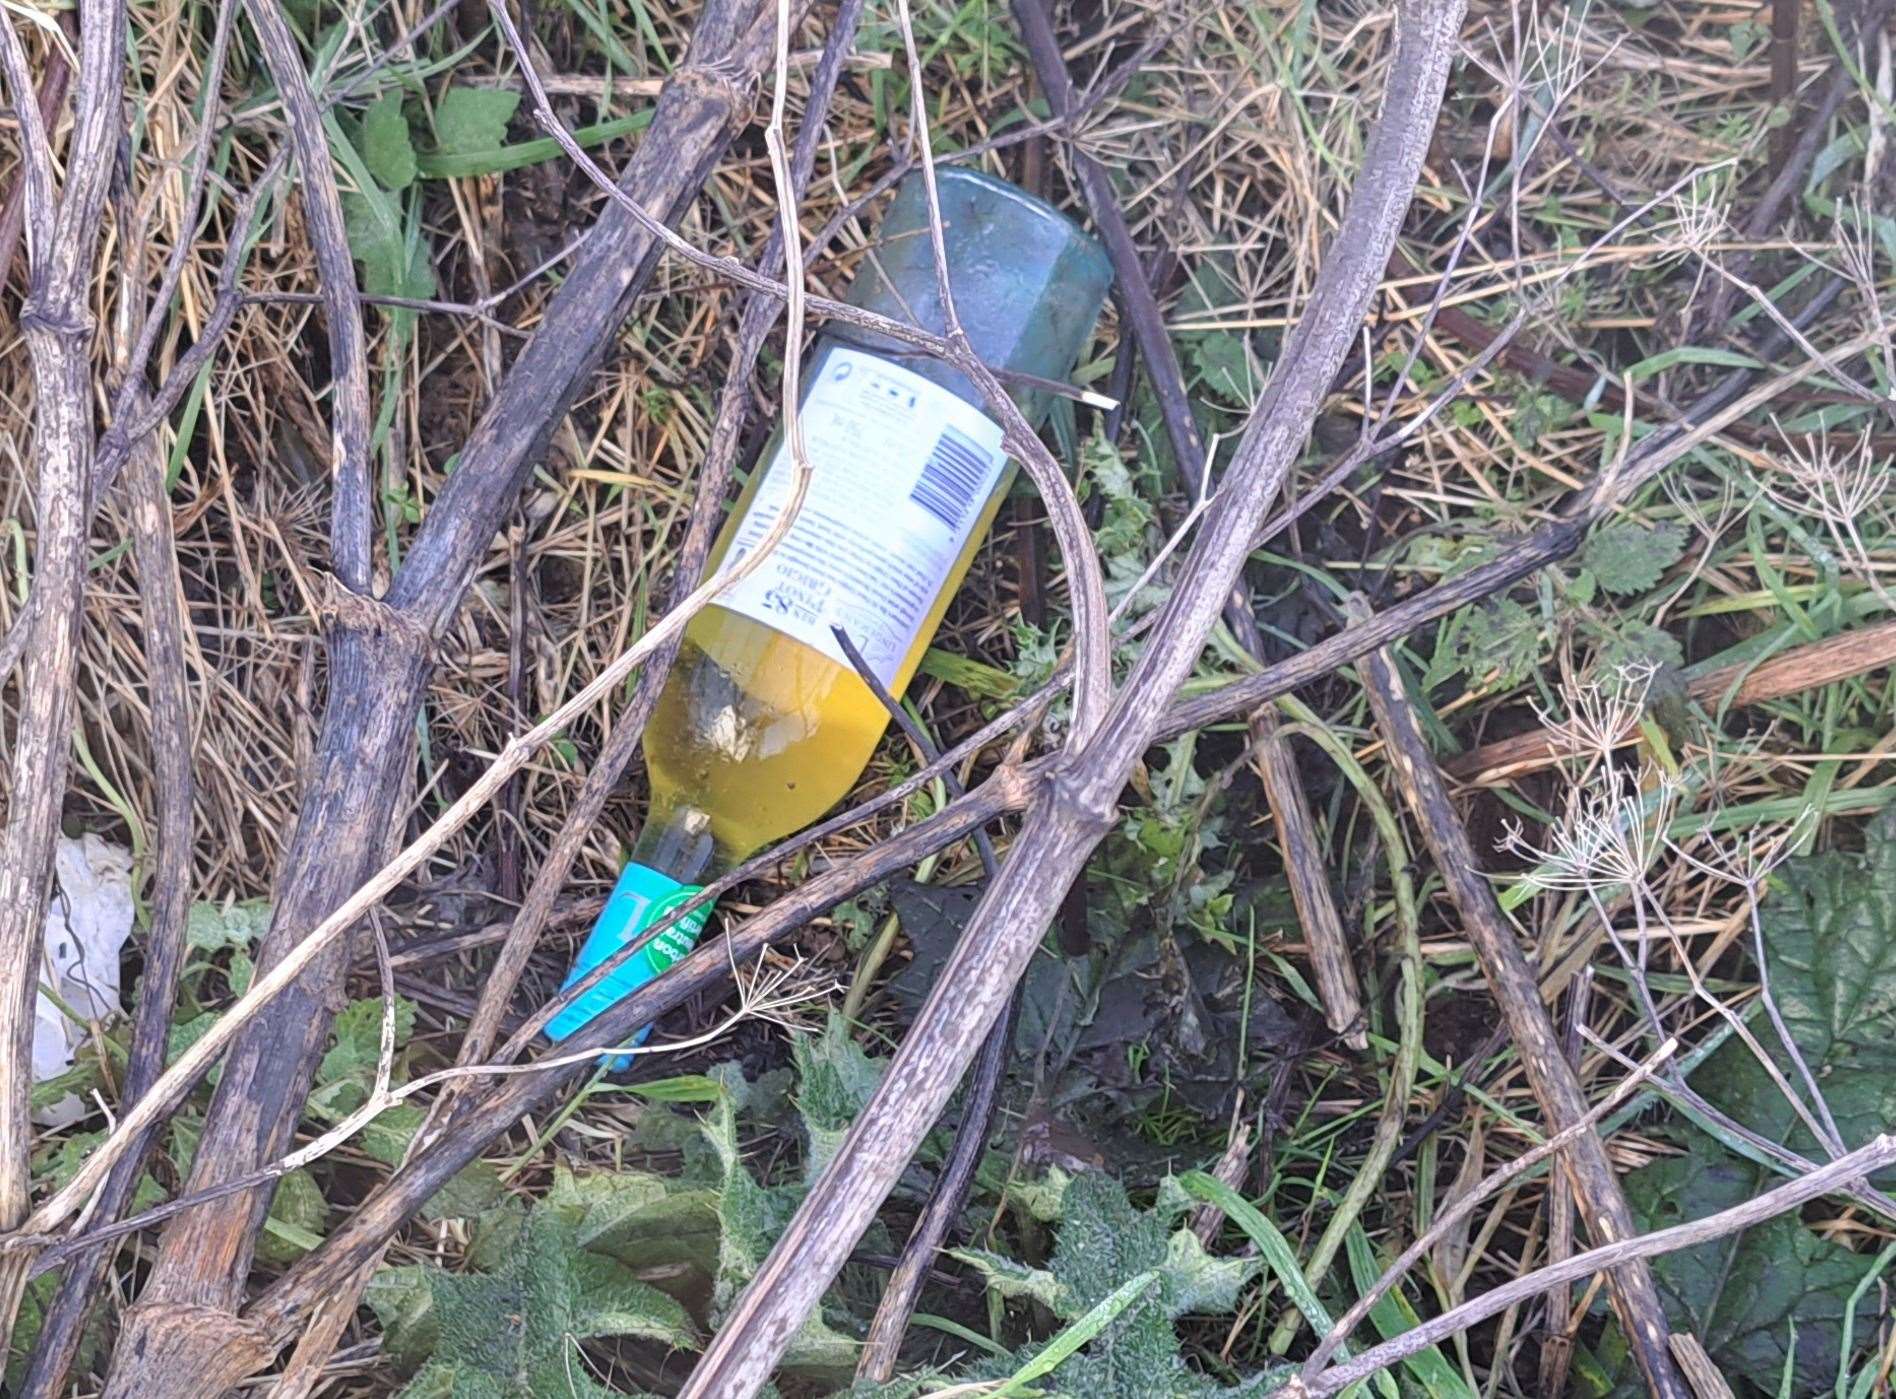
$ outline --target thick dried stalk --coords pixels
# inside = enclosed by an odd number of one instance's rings
[[[120,121],[124,12],[117,0],[103,0],[82,8],[79,69],[65,179],[55,202],[52,151],[11,16],[0,16],[0,44],[20,138],[29,251],[29,292],[19,318],[31,359],[35,397],[34,452],[36,471],[34,579],[5,827],[0,833],[0,1228],[18,1228],[30,1209],[32,1035],[46,908],[71,738],[73,673],[86,567],[87,491],[95,445],[89,355],[93,329],[88,296]],[[24,1270],[11,1260],[0,1272],[0,1331],[10,1331],[24,1281]]]
[[[876,1092],[713,1342],[682,1393],[695,1399],[739,1399],[757,1392],[908,1162],[990,1028],[1087,856],[1112,825],[1119,793],[1219,614],[1272,497],[1300,447],[1359,328],[1408,204],[1433,127],[1462,12],[1456,0],[1402,5],[1384,107],[1374,128],[1350,206],[1305,313],[1242,441],[1218,503],[1213,507],[1146,651],[1092,736],[1064,756],[1035,798],[1000,879],[993,881]]]
[[[1549,1289],[1542,1326],[1543,1336],[1538,1362],[1541,1394],[1564,1395],[1573,1352],[1571,1292],[1566,1286]],[[1573,1187],[1569,1174],[1557,1171],[1550,1180],[1545,1207],[1547,1223],[1547,1258],[1557,1264],[1572,1254],[1574,1243]],[[1577,1075],[1580,1062],[1580,1035],[1586,1023],[1591,989],[1591,971],[1574,979],[1567,997],[1567,1022],[1564,1029],[1563,1051]]]
[[[602,357],[656,262],[660,241],[616,202],[604,210],[577,263],[462,452],[460,468],[447,479],[384,603],[338,587],[327,622],[331,688],[309,793],[278,886],[276,913],[262,950],[260,981],[381,868],[388,834],[399,829],[407,776],[412,769],[413,719],[431,670],[433,639],[452,617],[475,563],[501,523],[574,393]],[[181,1216],[167,1228],[148,1289],[126,1320],[107,1393],[148,1396],[207,1394],[251,1371],[269,1351],[233,1315],[269,1192],[262,1191]],[[341,994],[348,947],[332,937],[294,982],[237,1037],[214,1099],[189,1188],[195,1191],[247,1173],[286,1150]],[[694,196],[746,111],[747,89],[769,47],[771,5],[731,0],[706,7],[695,31],[692,51],[661,97],[651,130],[628,167],[623,185],[664,219],[674,219]]]
[[[1266,794],[1283,855],[1288,883],[1316,982],[1316,989],[1327,1027],[1353,1049],[1366,1049],[1368,1042],[1360,988],[1350,956],[1348,939],[1335,903],[1328,872],[1289,741],[1278,731],[1275,706],[1266,704],[1250,715],[1251,763]]]
[[[149,436],[138,444],[128,481],[150,713],[150,745],[157,802],[153,884],[139,995],[120,1101],[134,1102],[145,1094],[163,1070],[177,990],[186,955],[185,925],[191,900],[194,736],[187,695],[185,632],[188,622],[165,483],[165,458]],[[21,1394],[52,1395],[61,1392],[83,1336],[92,1297],[115,1258],[115,1250],[102,1249],[67,1270],[36,1337]],[[142,402],[132,368],[132,329],[145,314],[144,282],[136,266],[140,253],[121,245],[122,298],[117,324],[118,376],[132,385],[131,402]],[[155,1131],[150,1131],[124,1156],[101,1187],[89,1215],[94,1225],[116,1221],[133,1194]],[[227,46],[229,6],[221,11],[208,74],[210,91],[215,92]],[[120,227],[131,227],[132,220],[121,202]],[[207,103],[205,133],[212,126]]]
[[[1367,1046],[1360,992],[1293,752],[1277,731],[1274,712],[1264,705],[1252,716],[1253,761],[1274,818],[1293,898],[1309,952],[1327,1025],[1356,1049]],[[1205,449],[1192,413],[1183,373],[1160,306],[1106,168],[1075,144],[1069,147],[1075,178],[1114,268],[1123,314],[1156,398],[1181,485],[1187,495],[1196,498],[1204,489]],[[1015,0],[1012,7],[1037,78],[1055,116],[1070,117],[1077,100],[1045,0]],[[1235,588],[1224,614],[1240,644],[1262,665],[1264,657],[1246,589]]]
[[[1365,688],[1405,798],[1449,892],[1548,1123],[1558,1131],[1586,1117],[1586,1098],[1541,999],[1536,978],[1485,876],[1478,857],[1455,810],[1411,704],[1401,687],[1392,653],[1385,649],[1367,657],[1362,667]],[[1635,1262],[1608,1275],[1613,1303],[1637,1364],[1652,1391],[1669,1399],[1690,1399],[1691,1392],[1673,1363],[1664,1309],[1648,1268]],[[1590,1236],[1603,1245],[1631,1239],[1638,1229],[1600,1139],[1590,1131],[1575,1138],[1562,1157]]]

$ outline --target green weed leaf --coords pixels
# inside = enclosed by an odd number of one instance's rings
[[[698,1336],[681,1304],[640,1280],[616,1260],[582,1249],[573,1212],[548,1202],[531,1211],[499,1268],[487,1273],[454,1274],[440,1269],[397,1270],[370,1292],[370,1302],[390,1333],[391,1352],[408,1357],[429,1356],[404,1392],[408,1399],[435,1394],[553,1399],[614,1393],[596,1381],[576,1347],[584,1340],[605,1337],[639,1337],[681,1347],[696,1346]]]
[[[362,999],[351,1002],[335,1019],[333,1026],[334,1043],[322,1059],[317,1072],[317,1082],[323,1086],[353,1080],[366,1085],[372,1080],[379,1060],[384,1004],[380,999]],[[395,998],[395,1045],[400,1047],[412,1036],[417,1008],[414,1002],[399,996]]]
[[[402,190],[415,179],[417,172],[416,156],[403,110],[403,97],[399,91],[390,91],[369,106],[364,113],[361,126],[360,153],[370,172],[381,185],[390,190]]]
[[[268,929],[272,911],[269,901],[258,899],[227,904],[201,903],[192,905],[187,914],[185,934],[188,945],[199,952],[213,954],[226,949],[249,950]]]
[[[1675,524],[1645,526],[1625,521],[1612,521],[1591,533],[1582,552],[1583,563],[1605,590],[1618,595],[1634,595],[1648,591],[1683,554],[1686,542],[1685,529]]]
[[[1762,1393],[1774,1393],[1795,1333],[1796,1394],[1825,1393],[1837,1376],[1842,1324],[1852,1290],[1874,1264],[1873,1256],[1855,1254],[1816,1235],[1793,1215],[1780,1217],[1739,1234],[1653,1260],[1653,1271],[1675,1325],[1688,1329],[1702,1341],[1721,1372],[1741,1385],[1745,1376],[1763,1381]],[[1647,1229],[1664,1228],[1741,1204],[1772,1184],[1770,1173],[1707,1142],[1687,1156],[1662,1161],[1633,1173],[1626,1181],[1629,1201]],[[1858,1335],[1867,1324],[1868,1305],[1858,1319]]]
[[[386,194],[378,191],[372,196],[346,192],[342,197],[346,233],[352,254],[360,266],[362,291],[368,295],[422,299],[430,297],[435,289],[434,277],[420,244],[411,248],[393,204]]]
[[[811,1184],[834,1157],[847,1131],[881,1079],[884,1064],[867,1056],[852,1038],[842,1016],[831,1013],[822,1034],[800,1036],[791,1043],[799,1084],[795,1101],[809,1139],[803,1174]]]
[[[469,155],[497,150],[505,143],[507,127],[520,103],[521,95],[517,92],[454,85],[444,93],[435,107],[434,123],[439,153],[445,155]]]
[[[1062,1322],[1077,1322],[1110,1301],[1121,1307],[1081,1350],[1062,1360],[1051,1391],[1126,1399],[1161,1399],[1230,1393],[1191,1371],[1184,1362],[1173,1322],[1188,1312],[1229,1310],[1258,1266],[1254,1260],[1211,1257],[1188,1228],[1173,1227],[1188,1200],[1178,1189],[1161,1189],[1159,1204],[1150,1210],[1135,1210],[1118,1180],[1103,1172],[1086,1172],[1068,1179],[1060,1193],[1057,1241],[1047,1269],[1033,1269],[999,1255],[976,1250],[958,1250],[954,1255],[978,1269],[1002,1296],[1038,1300]],[[1035,1357],[1036,1347],[1008,1360],[984,1365],[981,1373],[1012,1376]],[[1128,1280],[1150,1275],[1152,1282],[1127,1303],[1123,1295]]]
[[[1858,1146],[1896,1122],[1896,816],[1886,814],[1870,826],[1864,853],[1829,852],[1787,863],[1760,912],[1770,988],[1786,1027],[1820,1087],[1847,1149]],[[1873,1265],[1872,1258],[1826,1241],[1793,1216],[1783,1216],[1736,1236],[1655,1260],[1655,1272],[1676,1316],[1696,1330],[1725,1374],[1756,1377],[1772,1393],[1795,1338],[1796,1393],[1813,1393],[1834,1383],[1851,1291]],[[1696,1137],[1690,1155],[1648,1166],[1627,1178],[1628,1197],[1649,1227],[1661,1227],[1730,1207],[1761,1192],[1776,1180],[1766,1169],[1729,1153],[1708,1138]],[[1711,1055],[1692,1082],[1714,1105],[1750,1128],[1820,1160],[1825,1155],[1758,1059],[1735,1038]],[[1788,1082],[1801,1089],[1804,1080],[1764,1016],[1753,1017],[1754,1034]]]
[[[1522,682],[1532,671],[1539,655],[1543,629],[1534,613],[1517,601],[1503,597],[1466,607],[1449,618],[1422,682],[1425,690],[1464,674],[1474,679],[1496,671],[1496,684],[1505,691]]]

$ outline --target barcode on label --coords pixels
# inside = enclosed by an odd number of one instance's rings
[[[953,427],[946,427],[933,447],[909,498],[958,533],[963,527],[969,513],[984,493],[989,471],[989,462],[979,444]]]

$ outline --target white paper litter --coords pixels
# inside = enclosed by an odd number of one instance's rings
[[[132,853],[93,834],[77,839],[59,838],[55,854],[56,887],[49,903],[44,932],[42,979],[75,1014],[103,1021],[122,1013],[120,994],[120,952],[133,927],[134,908],[130,884]],[[74,1023],[43,991],[37,996],[33,1048],[34,1080],[41,1083],[68,1070],[88,1033],[87,1025]],[[78,1098],[70,1095],[32,1114],[40,1125],[61,1126],[81,1118],[88,1109]]]

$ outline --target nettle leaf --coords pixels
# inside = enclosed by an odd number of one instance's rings
[[[328,1220],[329,1206],[320,1187],[308,1172],[300,1169],[289,1173],[277,1182],[264,1228],[257,1239],[256,1254],[262,1262],[280,1266],[293,1262],[321,1241]]]
[[[1061,1216],[1066,1189],[1073,1177],[1056,1164],[1048,1168],[1045,1175],[1037,1179],[1017,1177],[1009,1181],[1006,1190],[1009,1200],[1024,1207],[1032,1218],[1044,1223],[1056,1222]]]
[[[717,1193],[670,1178],[641,1172],[576,1174],[559,1166],[547,1202],[577,1211],[577,1235],[583,1247],[605,1253],[636,1269],[690,1265],[706,1278],[714,1277],[718,1264],[720,1224]]]
[[[1144,571],[1157,546],[1152,533],[1159,516],[1133,468],[1116,443],[1097,432],[1081,445],[1079,475],[1084,499],[1097,495],[1104,503],[1093,538],[1108,580],[1109,593],[1118,600]]]
[[[7,1391],[13,1394],[23,1393],[28,1364],[61,1280],[61,1272],[47,1272],[28,1282],[21,1297],[11,1335],[4,1374]],[[106,1356],[111,1336],[105,1308],[91,1308],[72,1362],[74,1373],[83,1374],[93,1371]]]
[[[1677,639],[1661,628],[1633,619],[1621,619],[1610,632],[1601,634],[1595,657],[1595,669],[1609,674],[1625,668],[1650,669],[1656,671],[1677,671],[1684,663],[1683,649]]]
[[[719,1322],[788,1224],[804,1191],[801,1184],[766,1185],[756,1180],[744,1165],[737,1141],[736,1118],[741,1093],[726,1093],[717,1106],[703,1118],[702,1130],[723,1168],[723,1177],[716,1195],[716,1213],[719,1227],[717,1261],[712,1298],[712,1319]],[[782,1362],[788,1368],[847,1369],[855,1364],[856,1342],[834,1330],[819,1312],[811,1315],[792,1339]]]
[[[831,1162],[847,1131],[879,1083],[885,1065],[869,1057],[852,1038],[843,1017],[832,1012],[821,1035],[798,1037],[791,1042],[798,1081],[796,1105],[809,1138],[803,1174],[811,1184]]]
[[[1789,1214],[1734,1235],[1652,1260],[1653,1273],[1674,1323],[1699,1337],[1722,1374],[1739,1386],[1751,1379],[1762,1393],[1775,1393],[1795,1336],[1794,1393],[1826,1393],[1836,1380],[1841,1347],[1841,1329],[1852,1291],[1876,1262],[1824,1240]],[[1630,1174],[1626,1182],[1628,1198],[1645,1229],[1663,1228],[1733,1207],[1753,1198],[1773,1182],[1768,1172],[1707,1142],[1688,1156],[1662,1161]],[[1860,1305],[1856,1335],[1873,1334],[1873,1299],[1866,1297]]]
[[[1535,614],[1514,599],[1500,597],[1469,606],[1454,614],[1446,623],[1422,683],[1425,690],[1464,674],[1477,678],[1496,671],[1496,683],[1505,690],[1525,680],[1537,661],[1544,629]]]
[[[222,905],[211,903],[196,903],[188,910],[185,930],[186,944],[198,951],[211,954],[227,949],[248,950],[267,932],[273,910],[267,900],[257,899]]]
[[[1785,1025],[1821,1089],[1847,1149],[1859,1146],[1896,1124],[1896,814],[1886,813],[1869,826],[1864,853],[1829,852],[1787,863],[1760,912],[1770,986]],[[1773,1393],[1795,1330],[1797,1393],[1815,1392],[1834,1384],[1849,1294],[1874,1262],[1817,1236],[1793,1215],[1654,1263],[1672,1309],[1691,1321],[1725,1374],[1752,1377]],[[1775,1182],[1767,1171],[1700,1136],[1688,1157],[1656,1163],[1628,1176],[1627,1193],[1650,1228],[1708,1214],[1751,1198]],[[1693,1076],[1693,1085],[1715,1106],[1750,1128],[1819,1160],[1825,1155],[1753,1052],[1735,1038],[1719,1048]],[[1756,1017],[1753,1032],[1789,1083],[1802,1087],[1802,1075],[1764,1017]]]
[[[507,127],[520,103],[521,93],[506,90],[453,86],[444,93],[435,106],[434,123],[439,152],[443,154],[470,154],[495,150],[505,144]]]
[[[398,91],[390,91],[365,109],[361,123],[360,153],[370,172],[381,185],[390,190],[402,190],[416,178],[417,162],[406,118],[403,113],[403,95]]]
[[[1789,862],[1778,874],[1760,912],[1771,989],[1779,1012],[1820,1087],[1847,1148],[1857,1147],[1896,1124],[1896,813],[1885,813],[1868,827],[1864,853],[1831,852]],[[1693,1077],[1694,1086],[1715,1104],[1746,1125],[1815,1158],[1823,1155],[1766,1071],[1746,1047],[1733,1039],[1720,1048]],[[1792,1085],[1801,1087],[1803,1079],[1764,1018],[1758,1017],[1754,1034]]]
[[[374,1312],[382,1330],[382,1353],[403,1371],[414,1371],[425,1361],[439,1341],[434,1310],[434,1295],[428,1281],[429,1267],[421,1264],[383,1268],[371,1278],[363,1297]]]
[[[1060,1322],[1074,1322],[1142,1273],[1152,1272],[1157,1280],[1057,1371],[1056,1392],[1126,1399],[1166,1399],[1231,1393],[1187,1368],[1173,1323],[1186,1312],[1229,1310],[1259,1265],[1255,1259],[1213,1259],[1188,1229],[1173,1227],[1182,1207],[1191,1203],[1180,1191],[1161,1188],[1158,1205],[1148,1211],[1133,1208],[1120,1182],[1103,1172],[1087,1172],[1067,1179],[1059,1193],[1059,1220],[1054,1251],[1047,1269],[1033,1269],[1006,1257],[977,1250],[959,1250],[955,1255],[980,1271],[1001,1296],[1032,1299],[1046,1306]],[[1037,1350],[1031,1347],[1006,1361],[985,1363],[976,1372],[1005,1375]]]
[[[1051,1271],[1033,1268],[1005,1255],[979,1249],[949,1249],[951,1255],[979,1272],[992,1290],[1005,1299],[1035,1301],[1061,1316],[1062,1286]]]
[[[1582,552],[1583,564],[1607,591],[1622,595],[1638,594],[1652,588],[1684,552],[1687,537],[1684,528],[1673,523],[1647,527],[1630,521],[1611,521],[1597,528],[1588,538]]]
[[[501,1266],[488,1273],[454,1274],[432,1267],[421,1270],[427,1301],[416,1296],[412,1274],[385,1283],[380,1303],[370,1296],[380,1315],[408,1328],[402,1346],[409,1355],[425,1347],[430,1356],[403,1393],[409,1399],[432,1394],[517,1396],[521,1399],[550,1399],[615,1393],[597,1383],[576,1346],[583,1340],[605,1337],[638,1337],[680,1347],[695,1347],[699,1337],[680,1303],[640,1280],[615,1260],[586,1252],[578,1244],[575,1221],[566,1209],[544,1205],[529,1213]]]
[[[1244,337],[1236,332],[1212,331],[1197,336],[1189,351],[1189,357],[1204,388],[1233,405],[1247,406],[1255,395],[1255,378]]]
[[[385,1012],[383,1001],[378,998],[353,1001],[334,1019],[332,1033],[335,1041],[319,1064],[316,1081],[324,1085],[356,1080],[367,1085],[372,1080],[380,1059],[382,1030]],[[395,1045],[398,1050],[413,1034],[417,1005],[412,1001],[399,996],[394,998]]]
[[[352,254],[361,268],[361,290],[368,295],[426,300],[434,293],[436,283],[425,250],[418,240],[411,242],[390,197],[379,190],[371,195],[349,192],[342,194],[346,233]]]

